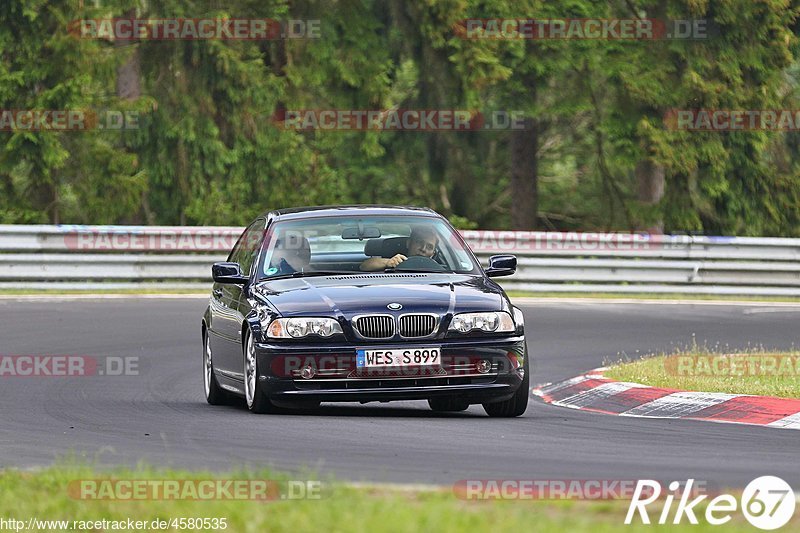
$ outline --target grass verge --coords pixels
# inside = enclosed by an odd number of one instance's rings
[[[31,518],[42,520],[67,520],[74,531],[73,521],[95,522],[100,520],[117,521],[137,520],[151,523],[155,520],[190,519],[225,519],[227,531],[292,531],[392,532],[419,531],[455,532],[478,531],[528,531],[533,529],[540,532],[583,531],[616,531],[624,527],[626,531],[718,531],[700,518],[701,525],[658,526],[644,525],[637,520],[630,526],[623,526],[629,501],[478,501],[459,499],[448,486],[438,490],[415,489],[407,490],[394,486],[355,487],[330,480],[322,481],[319,499],[278,499],[271,501],[242,501],[220,500],[201,501],[153,499],[129,501],[80,499],[72,488],[82,480],[195,480],[230,479],[274,480],[284,495],[291,480],[303,483],[319,478],[307,474],[290,476],[269,471],[243,471],[223,476],[207,473],[143,468],[98,471],[87,466],[56,466],[33,472],[10,470],[0,471],[0,517],[26,521]],[[733,513],[733,520],[724,526],[726,531],[753,531],[741,513]],[[650,513],[653,520],[658,520],[661,508],[655,507]],[[198,530],[198,528],[169,527],[161,530]],[[96,526],[82,530],[99,530]]]
[[[696,348],[676,353],[647,356],[639,360],[614,364],[604,374],[613,380],[638,383],[650,386],[691,391],[758,395],[800,399],[800,351],[780,352],[760,350],[753,350],[736,354],[723,354]]]

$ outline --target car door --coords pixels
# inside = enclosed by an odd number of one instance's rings
[[[244,318],[239,308],[244,286],[232,284],[215,284],[213,289],[212,324],[216,343],[212,343],[215,359],[215,367],[221,374],[233,378],[243,380],[242,340],[241,332]],[[248,276],[252,274],[254,263],[263,241],[265,222],[264,218],[259,218],[248,227],[237,242],[227,261],[238,263],[243,274]]]

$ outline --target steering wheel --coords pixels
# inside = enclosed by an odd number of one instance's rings
[[[446,269],[434,260],[430,258],[422,256],[412,256],[398,264],[395,270],[420,270],[443,271]]]

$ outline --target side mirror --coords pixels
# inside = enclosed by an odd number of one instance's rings
[[[484,271],[488,277],[498,277],[511,275],[515,273],[517,264],[517,258],[513,255],[495,255],[490,257],[489,262],[489,267]]]
[[[234,262],[221,262],[212,264],[212,275],[214,282],[222,284],[234,284],[243,285],[248,282],[248,277],[243,275],[242,275],[239,264]]]

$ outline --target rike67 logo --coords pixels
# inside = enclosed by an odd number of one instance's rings
[[[774,476],[762,476],[750,482],[745,488],[739,502],[734,495],[726,494],[719,495],[707,502],[704,507],[704,518],[710,525],[721,525],[730,521],[733,513],[742,512],[749,523],[757,528],[764,530],[775,530],[787,524],[794,514],[796,497],[790,485],[782,479]],[[683,487],[676,480],[669,484],[669,492],[665,497],[657,523],[663,525],[669,523],[676,525],[681,523],[684,518],[694,525],[699,524],[697,516],[700,512],[696,507],[707,499],[708,495],[703,494],[690,501],[697,492],[693,491],[694,479],[689,479]],[[625,520],[625,524],[631,524],[637,513],[643,524],[651,524],[648,506],[658,500],[662,492],[661,483],[651,480],[638,480]],[[678,502],[673,514],[673,503],[677,498]]]

